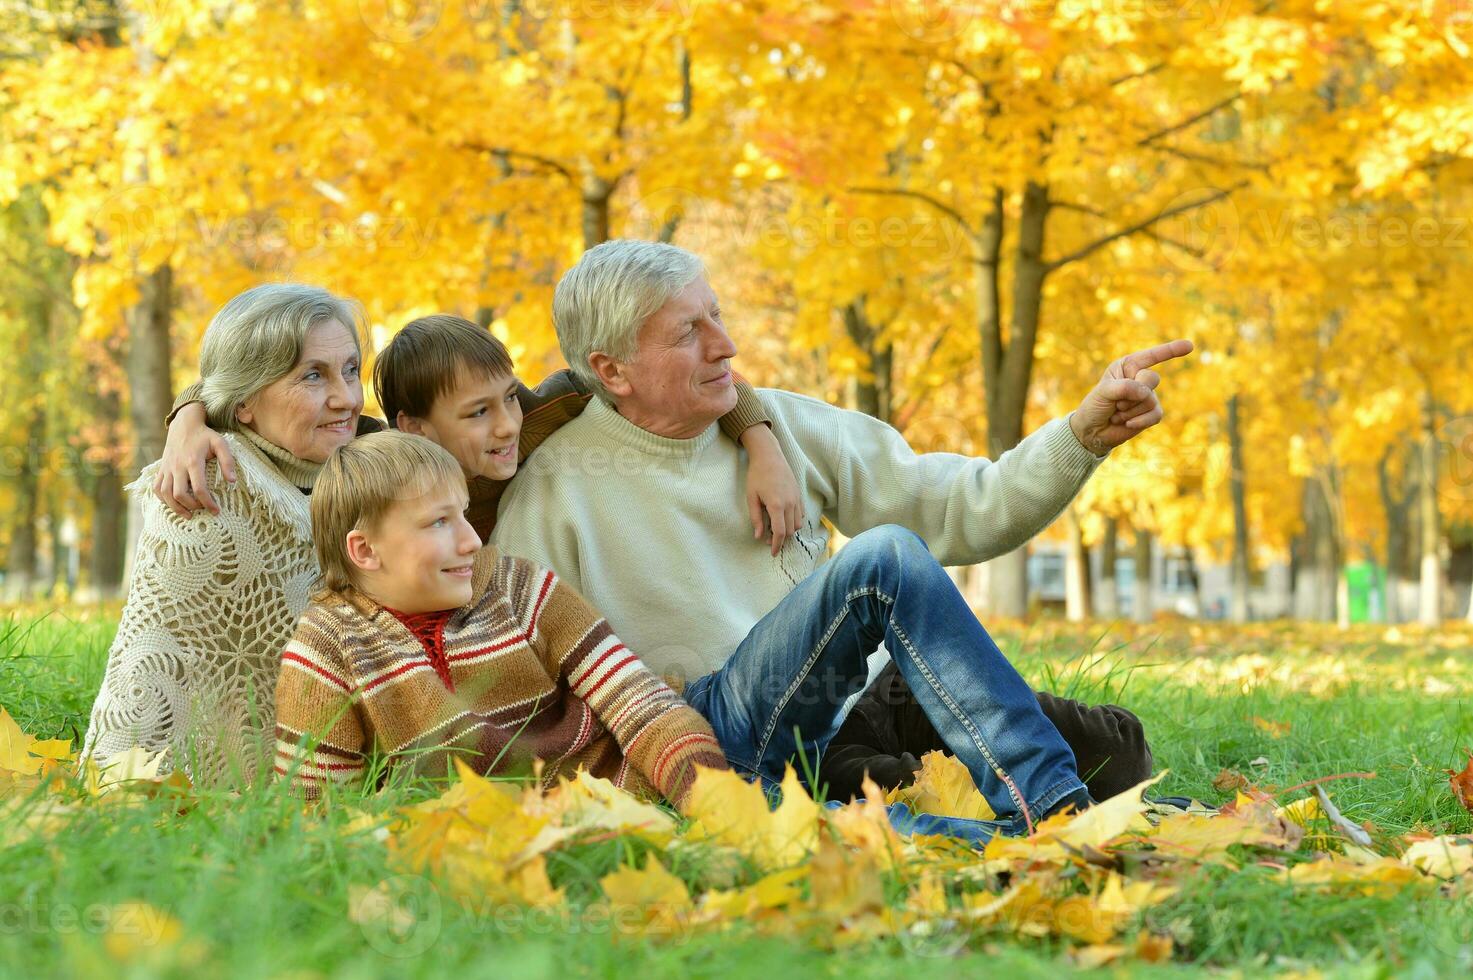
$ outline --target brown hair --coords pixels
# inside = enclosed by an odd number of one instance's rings
[[[449,314],[438,314],[418,318],[405,325],[376,357],[373,371],[374,389],[390,426],[395,428],[399,412],[418,418],[427,417],[437,399],[452,389],[461,371],[483,372],[487,375],[512,375],[514,371],[512,359],[504,344],[487,330],[464,318]]]
[[[435,487],[466,484],[460,465],[449,452],[425,437],[396,431],[365,434],[334,450],[323,467],[313,487],[309,505],[315,549],[327,589],[340,592],[353,585],[355,567],[347,556],[346,539],[350,531],[372,529],[396,502],[416,499]]]

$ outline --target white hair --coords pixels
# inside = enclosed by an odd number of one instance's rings
[[[609,240],[585,252],[576,264],[564,274],[556,286],[553,302],[553,318],[562,353],[574,374],[593,392],[608,397],[589,364],[589,356],[597,351],[624,362],[632,361],[637,351],[639,329],[648,318],[682,290],[706,274],[704,264],[696,254],[670,244],[632,240]]]
[[[266,387],[288,374],[300,359],[309,331],[318,324],[332,319],[345,325],[361,355],[360,334],[363,328],[363,312],[359,303],[335,295],[320,287],[296,283],[270,283],[248,289],[228,301],[212,319],[204,334],[200,356],[201,395],[210,425],[217,429],[237,430],[236,408]]]

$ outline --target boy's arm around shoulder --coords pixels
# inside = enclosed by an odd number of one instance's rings
[[[566,683],[575,696],[585,701],[618,743],[625,756],[666,799],[683,809],[698,766],[727,769],[726,760],[708,722],[626,648],[603,618],[576,590],[560,581],[554,573],[521,559],[506,559],[522,565],[533,585],[528,591],[541,606],[533,611],[533,645],[550,675]]]
[[[276,691],[275,770],[277,778],[285,778],[309,800],[317,800],[327,785],[349,785],[362,779],[365,769],[365,751],[370,735],[359,701],[359,692],[353,688],[344,650],[345,634],[341,621],[328,606],[333,600],[320,593],[306,609],[283,653]]]

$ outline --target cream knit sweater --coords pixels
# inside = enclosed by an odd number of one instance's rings
[[[943,453],[916,454],[896,430],[868,416],[786,391],[758,389],[805,502],[807,523],[774,559],[766,542],[755,540],[744,499],[746,453],[712,427],[691,440],[666,439],[639,429],[599,398],[539,448],[503,498],[492,539],[501,550],[549,567],[590,601],[644,662],[676,688],[722,665],[756,623],[828,557],[823,516],[848,537],[882,524],[897,524],[917,532],[943,564],[978,563],[1016,549],[1057,518],[1101,461],[1079,444],[1064,417],[1050,422],[995,461]]]
[[[170,747],[169,766],[185,769],[196,783],[233,784],[253,778],[270,755],[275,689],[282,652],[320,576],[312,543],[308,494],[319,468],[245,431],[224,434],[237,463],[237,483],[219,481],[215,462],[210,463],[210,489],[222,511],[218,516],[202,512],[185,521],[166,508],[148,489],[159,464],[151,464],[129,488],[141,503],[143,521],[126,605],[92,712],[82,755],[102,761],[137,745],[151,752]]]

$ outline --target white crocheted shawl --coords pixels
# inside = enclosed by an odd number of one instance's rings
[[[237,785],[254,779],[272,759],[275,690],[281,653],[320,578],[311,536],[309,499],[267,456],[239,434],[226,433],[237,467],[236,483],[220,480],[215,462],[210,462],[209,487],[222,512],[218,516],[202,512],[185,521],[167,508],[149,490],[159,464],[151,464],[129,488],[142,506],[142,523],[128,597],[89,724],[82,755],[102,761],[138,745],[151,752],[170,747],[169,765],[184,768],[196,783]]]

